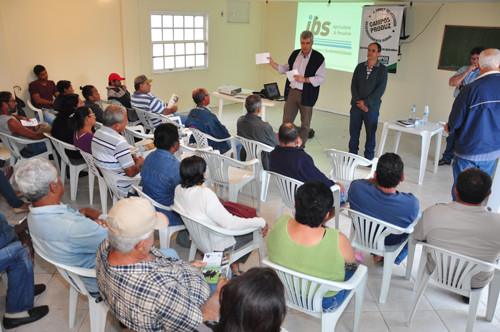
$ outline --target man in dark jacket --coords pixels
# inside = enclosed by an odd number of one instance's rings
[[[377,43],[373,43],[368,46],[367,61],[358,64],[353,74],[351,85],[351,90],[352,96],[350,114],[350,130],[349,152],[354,154],[358,154],[359,142],[359,137],[363,122],[365,124],[366,138],[364,157],[371,160],[374,156],[375,144],[375,135],[377,128],[378,119],[382,96],[385,91],[387,82],[387,68],[377,60],[381,53],[381,45]]]

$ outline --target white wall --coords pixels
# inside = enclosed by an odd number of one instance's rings
[[[408,116],[412,104],[416,104],[418,115],[422,115],[424,105],[430,105],[430,121],[446,121],[453,102],[453,88],[448,86],[448,79],[454,73],[437,69],[440,50],[445,25],[460,25],[499,26],[500,20],[500,3],[486,2],[478,3],[466,2],[452,3],[446,2],[441,10],[423,33],[412,43],[402,45],[401,50],[402,56],[397,69],[397,74],[389,74],[389,80],[382,104],[380,117],[382,120]],[[265,6],[264,29],[266,33],[266,50],[270,51],[275,61],[282,63],[286,62],[294,44],[295,24],[290,24],[296,16],[297,3],[271,2]],[[322,85],[318,102],[315,107],[332,110],[348,114],[351,95],[350,91],[351,73],[332,70],[327,70],[327,81]],[[412,7],[408,6],[406,31],[413,39],[424,28],[442,3],[426,3],[414,2]],[[270,66],[265,72],[264,80],[268,82],[275,81],[284,82],[284,78],[278,75]]]
[[[80,85],[95,84],[104,97],[108,74],[114,71],[126,76],[129,89],[133,91],[133,78],[142,73],[154,79],[152,92],[167,100],[174,91],[180,96],[180,110],[192,107],[191,90],[202,85],[212,92],[220,85],[229,83],[258,90],[264,83],[276,81],[283,87],[285,78],[266,65],[255,65],[254,53],[270,51],[275,60],[284,63],[293,49],[297,2],[251,1],[250,24],[226,24],[227,0],[70,0],[47,0],[43,1],[23,0],[0,0],[0,86],[0,90],[12,90],[13,85],[23,86],[23,97],[27,96],[27,84],[34,79],[32,68],[39,63],[45,65],[52,80],[70,79],[77,92]],[[401,47],[402,55],[397,74],[390,74],[381,109],[381,119],[406,116],[412,104],[417,104],[419,113],[427,103],[431,110],[430,118],[434,121],[447,119],[453,100],[453,89],[446,84],[452,72],[436,69],[445,24],[462,25],[499,26],[500,18],[500,2],[446,2],[434,20],[416,41]],[[149,23],[150,10],[209,12],[209,69],[152,75]],[[317,107],[347,113],[349,109],[351,73],[327,70],[327,80],[322,86]],[[407,33],[413,38],[421,31],[440,6],[440,2],[415,2],[412,8],[408,7]]]

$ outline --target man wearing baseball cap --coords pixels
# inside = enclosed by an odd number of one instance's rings
[[[99,247],[97,251],[96,266],[97,278],[102,297],[114,315],[129,328],[136,331],[191,331],[204,321],[217,319],[219,312],[219,292],[225,281],[220,282],[216,291],[211,297],[209,287],[199,270],[204,264],[199,261],[193,261],[192,264],[165,255],[153,246],[154,230],[167,227],[169,221],[164,214],[157,212],[147,199],[136,197],[131,197],[117,202],[109,212],[107,222],[109,231],[108,238]],[[170,248],[170,254],[176,253]]]
[[[126,80],[123,78],[117,73],[111,73],[109,76],[108,81],[107,94],[108,100],[115,100],[119,101],[122,105],[127,108],[131,108],[131,97],[125,85],[122,85],[122,80]]]
[[[164,101],[160,99],[151,93],[150,92],[152,79],[148,79],[145,75],[138,75],[134,80],[134,85],[135,91],[132,96],[131,101],[132,107],[137,108],[141,110],[158,114],[179,116],[183,124],[188,116],[175,113],[178,109],[177,105],[173,104],[172,108],[168,108]],[[163,122],[159,119],[155,119],[152,124],[156,127]]]

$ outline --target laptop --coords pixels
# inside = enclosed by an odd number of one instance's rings
[[[267,99],[281,101],[285,100],[284,99],[284,97],[280,95],[278,84],[275,82],[273,83],[264,84],[264,88]]]

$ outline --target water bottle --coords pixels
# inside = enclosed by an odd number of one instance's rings
[[[425,125],[426,125],[428,121],[429,111],[429,107],[426,105],[424,109],[424,114],[422,120],[422,124]]]
[[[410,121],[412,119],[416,119],[416,105],[413,105],[410,113],[410,119],[409,117]]]

